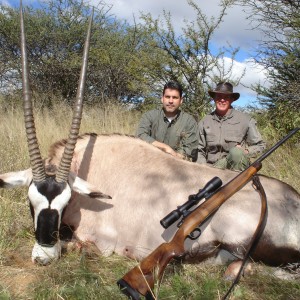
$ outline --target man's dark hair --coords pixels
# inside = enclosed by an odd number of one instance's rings
[[[181,99],[183,92],[182,86],[177,82],[175,81],[170,81],[166,83],[163,90],[163,95],[165,94],[165,90],[168,89],[173,89],[179,91],[180,97]]]

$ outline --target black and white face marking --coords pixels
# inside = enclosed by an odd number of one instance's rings
[[[52,177],[47,177],[45,181],[36,183],[33,181],[29,187],[28,195],[34,214],[33,213],[35,232],[36,238],[36,242],[32,252],[32,258],[33,262],[37,261],[42,264],[46,264],[55,259],[59,259],[61,248],[59,242],[58,235],[63,209],[68,203],[71,197],[71,187],[66,183],[60,183],[56,182],[55,177],[51,176]]]

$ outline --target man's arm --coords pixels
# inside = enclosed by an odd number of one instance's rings
[[[185,157],[181,154],[176,152],[168,145],[162,142],[160,142],[156,140],[151,135],[151,130],[156,118],[155,118],[154,114],[157,112],[153,111],[150,111],[145,113],[144,113],[141,118],[139,125],[137,129],[136,136],[145,141],[149,143],[163,151],[167,153],[180,158],[184,158]]]
[[[141,118],[139,125],[136,132],[136,137],[137,137],[149,143],[152,143],[156,140],[152,137],[151,136],[151,131],[153,123],[154,117],[153,115],[154,113],[150,111],[145,113],[144,113]]]
[[[201,164],[205,164],[206,162],[206,141],[204,129],[204,124],[202,119],[199,123],[198,128],[199,139],[198,148],[198,154],[197,163]]]
[[[248,132],[247,135],[247,139],[246,141],[248,145],[247,150],[249,151],[249,155],[250,157],[260,153],[265,150],[266,146],[265,142],[263,141],[262,137],[257,128],[256,124],[256,120],[255,120],[252,118],[251,117],[249,124]]]
[[[184,158],[184,154],[183,156],[182,154],[175,151],[168,145],[164,143],[156,141],[152,142],[152,145],[167,153],[173,155],[171,156],[175,156],[183,159]]]
[[[191,157],[195,162],[197,157],[198,137],[198,127],[197,123],[193,117],[189,116],[186,121],[186,122],[183,135],[180,140],[180,146],[178,149],[178,153],[179,153],[186,157]]]

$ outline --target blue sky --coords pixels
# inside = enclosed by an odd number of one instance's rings
[[[255,104],[256,94],[247,87],[258,82],[267,85],[266,74],[263,69],[253,63],[253,56],[259,40],[261,38],[259,30],[253,30],[247,17],[242,8],[238,6],[234,6],[228,10],[219,29],[216,30],[213,40],[213,45],[217,48],[229,44],[234,47],[241,47],[234,63],[234,70],[233,74],[240,75],[245,69],[245,74],[239,86],[235,87],[235,91],[240,92],[241,96],[235,105],[244,106],[248,104]],[[105,3],[112,8],[109,12],[121,19],[125,19],[132,24],[134,20],[139,23],[139,17],[141,12],[146,13],[150,13],[155,18],[162,15],[164,10],[171,13],[171,19],[175,30],[179,33],[184,24],[184,20],[194,21],[197,13],[188,5],[187,0],[154,0],[150,1],[134,0],[106,0],[102,1],[96,0],[89,0],[91,4],[97,6],[101,3]],[[221,0],[194,0],[197,4],[209,18],[217,16],[220,9],[218,5]],[[19,1],[13,0],[0,0],[4,4],[15,6],[19,6]],[[23,4],[36,4],[37,0],[23,0]]]

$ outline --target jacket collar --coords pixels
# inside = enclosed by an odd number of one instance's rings
[[[178,119],[181,113],[181,110],[178,110],[178,112],[174,119],[170,122],[172,123],[175,123]],[[162,107],[161,111],[164,117],[164,121],[168,121],[169,123],[169,121],[164,112],[163,108]]]
[[[223,121],[229,119],[231,119],[232,118],[234,113],[234,109],[232,107],[229,112],[224,116],[221,116],[217,115],[216,111],[213,111],[212,114],[214,120],[219,121]]]

